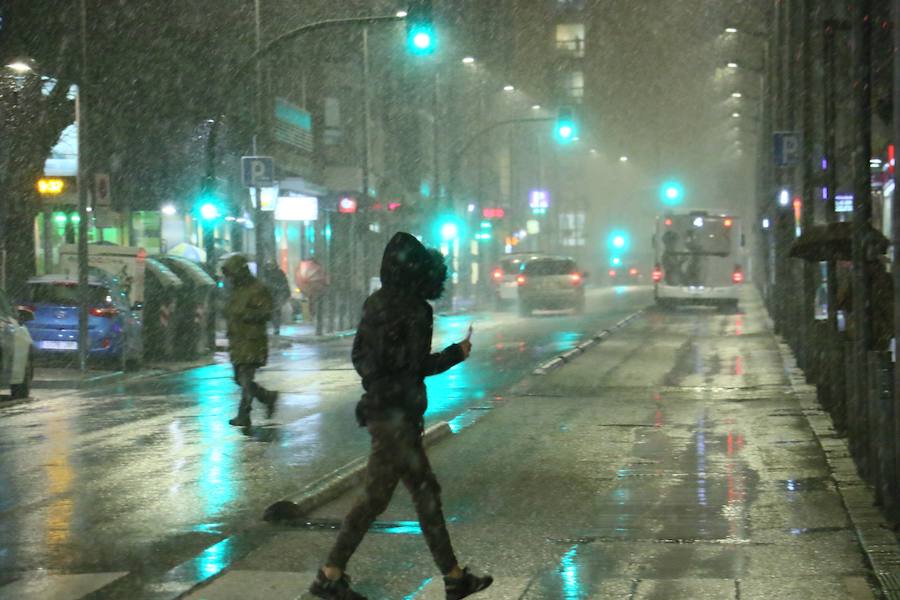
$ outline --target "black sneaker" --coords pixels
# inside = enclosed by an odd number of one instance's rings
[[[351,589],[350,584],[350,577],[345,573],[337,580],[329,580],[320,568],[316,578],[309,588],[310,593],[316,597],[328,600],[367,600],[367,597],[360,594]]]
[[[444,577],[446,596],[446,600],[458,600],[486,589],[493,583],[493,577],[489,575],[479,577],[469,572],[468,566],[463,569],[463,576],[459,578]]]
[[[233,426],[242,427],[247,427],[251,426],[251,419],[247,416],[242,416],[240,415],[236,417],[229,420],[229,424]]]

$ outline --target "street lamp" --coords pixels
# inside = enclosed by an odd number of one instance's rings
[[[731,95],[732,98],[739,99],[743,97],[742,93],[738,92],[733,92]]]
[[[475,62],[475,58],[470,56],[465,56],[462,60],[463,63],[468,65],[476,63]]]
[[[734,27],[727,27],[725,30],[726,33],[733,34],[738,33],[738,29]]]
[[[503,90],[506,92],[511,92],[515,91],[515,87],[513,85],[509,84],[508,84],[504,86]]]
[[[622,155],[624,156],[620,156],[619,161],[623,163],[628,162],[629,159],[628,156]]]
[[[738,69],[739,67],[738,63],[734,62],[729,62],[728,64],[727,62],[727,67],[731,69]]]
[[[731,116],[734,118],[740,118],[741,114],[737,112],[733,112]]]
[[[539,104],[534,104],[531,108],[536,111],[541,109],[541,105]]]

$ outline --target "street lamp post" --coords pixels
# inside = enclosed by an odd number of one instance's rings
[[[78,265],[79,327],[78,346],[79,366],[81,371],[86,371],[89,348],[88,323],[88,247],[87,243],[88,225],[88,184],[90,171],[87,156],[87,124],[85,100],[89,86],[87,23],[87,15],[86,0],[80,0],[80,31],[81,35],[80,60],[80,73],[81,77],[76,98],[76,120],[78,132],[78,148],[77,175],[78,207],[79,220],[77,245]]]

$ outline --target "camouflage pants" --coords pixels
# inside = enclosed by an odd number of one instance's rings
[[[327,565],[344,570],[347,563],[377,516],[386,510],[398,482],[402,480],[413,499],[422,532],[437,566],[443,575],[450,572],[457,564],[444,519],[440,497],[441,489],[433,472],[422,444],[422,434],[418,427],[411,424],[382,421],[374,421],[367,425],[371,438],[371,451],[368,462],[364,494],[356,503],[344,520],[336,542],[329,555]]]
[[[254,398],[262,401],[270,392],[255,382],[255,377],[256,365],[246,364],[233,364],[235,382],[241,387],[241,399],[239,407],[238,414],[244,416],[249,416],[252,406],[252,402]]]

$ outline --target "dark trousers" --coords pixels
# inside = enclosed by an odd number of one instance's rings
[[[397,484],[401,479],[412,496],[424,537],[437,566],[443,575],[449,573],[457,564],[444,519],[440,497],[441,489],[433,472],[422,444],[422,433],[417,426],[407,423],[377,421],[368,423],[368,429],[371,436],[371,451],[368,462],[364,494],[356,503],[344,520],[334,546],[328,557],[327,565],[344,570],[347,563],[377,516],[386,510]]]
[[[254,398],[261,402],[266,402],[270,394],[268,390],[256,383],[254,379],[257,366],[248,364],[233,364],[234,372],[234,380],[241,388],[241,399],[238,414],[244,416],[249,416],[252,406],[252,402]]]

